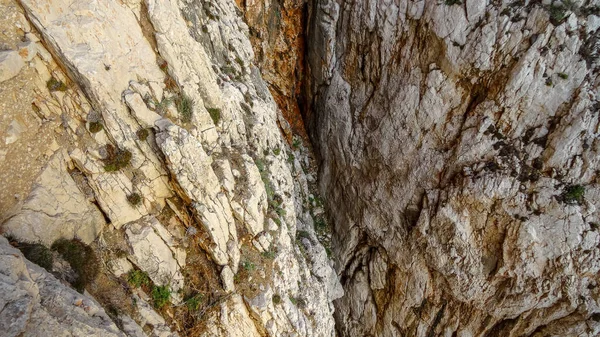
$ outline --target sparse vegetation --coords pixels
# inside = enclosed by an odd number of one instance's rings
[[[297,232],[297,236],[299,240],[303,238],[305,238],[311,241],[310,235],[307,231],[301,230]]]
[[[278,225],[276,226],[281,226],[281,219],[280,221],[279,217],[272,217],[272,219],[275,223],[276,224]]]
[[[173,100],[172,98],[168,98],[164,97],[160,102],[154,102],[155,106],[155,110],[158,114],[163,115],[165,114],[168,108],[171,104]]]
[[[52,252],[49,248],[40,243],[35,243],[19,242],[11,238],[8,238],[11,244],[16,248],[20,250],[27,259],[45,269],[48,271],[52,270],[53,261],[53,257]]]
[[[577,5],[572,1],[567,0],[563,0],[562,3],[554,3],[551,5],[546,7],[550,17],[550,21],[553,25],[557,26],[563,23],[570,14],[572,12],[577,12],[578,10]]]
[[[553,82],[551,78],[547,78],[546,82],[545,83],[546,86],[552,86],[553,84]]]
[[[136,132],[136,134],[137,136],[140,141],[146,141],[149,135],[149,131],[146,129],[141,129]]]
[[[298,148],[300,147],[301,143],[302,143],[300,138],[298,137],[294,137],[292,144],[293,148],[297,149]]]
[[[277,294],[275,294],[272,296],[272,300],[273,304],[280,304],[281,302],[281,296]]]
[[[176,101],[177,109],[179,113],[181,119],[183,123],[188,123],[191,121],[193,113],[193,100],[183,93],[182,95],[180,95]]]
[[[462,1],[460,0],[445,0],[445,4],[449,6],[456,5],[462,5]]]
[[[53,76],[47,81],[47,86],[48,90],[52,92],[55,91],[63,91],[63,92],[67,90],[67,87],[64,82],[60,81]]]
[[[131,206],[138,206],[141,204],[142,200],[142,198],[140,194],[134,192],[128,195],[127,196],[127,200]]]
[[[159,67],[161,70],[162,71],[166,73],[168,72],[168,65],[167,61],[163,60],[164,61],[160,62]]]
[[[169,287],[170,286],[164,285],[166,286],[154,286],[152,289],[151,294],[154,305],[157,309],[161,309],[163,307],[167,304],[168,304],[171,298],[171,291]]]
[[[267,259],[274,259],[276,255],[276,252],[273,250],[269,250],[261,253],[262,256]]]
[[[273,148],[273,153],[276,157],[277,156],[281,153],[281,149],[278,147],[274,149]]]
[[[166,90],[172,92],[176,92],[176,90],[178,90],[177,82],[170,76],[167,76],[164,81],[165,87]]]
[[[114,172],[119,170],[127,166],[130,162],[132,155],[129,150],[116,148],[110,144],[106,144],[106,150],[107,154],[106,159],[104,159],[105,166],[104,167],[105,171],[110,172]]]
[[[103,124],[99,122],[90,122],[89,125],[89,131],[92,133],[97,133],[103,130]]]
[[[140,270],[132,270],[128,273],[128,277],[127,280],[132,287],[138,288],[144,286],[149,286],[151,282],[146,272],[144,272]]]
[[[564,73],[561,72],[557,74],[560,78],[565,80],[568,79],[569,76],[565,73]]]
[[[245,271],[250,272],[256,269],[256,265],[252,262],[247,260],[241,262],[242,267]]]
[[[204,299],[204,298],[203,294],[197,294],[193,296],[184,301],[189,311],[197,311],[200,307]]]
[[[301,309],[306,307],[306,302],[305,300],[301,298],[297,298],[295,297],[289,296],[289,298],[292,304],[293,304],[297,307]]]
[[[256,159],[255,163],[259,171],[265,187],[269,209],[275,213],[280,216],[284,216],[287,212],[281,207],[283,199],[279,195],[275,194],[275,190],[269,177],[264,161],[261,159]]]
[[[561,196],[562,196],[563,203],[564,202],[568,204],[582,204],[584,200],[585,188],[581,185],[571,185],[566,187]]]
[[[221,110],[217,108],[209,108],[206,110],[210,113],[209,114],[215,125],[219,123],[221,116]]]
[[[98,260],[92,248],[86,245],[82,242],[76,239],[71,240],[59,239],[53,243],[51,247],[54,251],[58,252],[65,261],[67,261],[76,275],[74,282],[72,284],[74,288],[80,292],[82,292],[89,283],[95,278],[99,271],[98,264]]]

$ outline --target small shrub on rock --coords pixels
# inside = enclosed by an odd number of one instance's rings
[[[61,81],[52,76],[47,82],[47,87],[49,91],[65,91],[67,90],[67,86]]]
[[[48,271],[52,271],[53,259],[52,251],[47,247],[42,244],[38,243],[19,242],[13,239],[8,238],[10,242],[15,248],[19,249],[28,260],[38,265]]]
[[[107,156],[104,160],[105,165],[104,168],[106,172],[113,172],[118,171],[123,168],[127,166],[130,162],[132,155],[129,150],[116,148],[112,144],[107,144],[106,147]]]
[[[72,269],[76,274],[75,280],[72,284],[73,287],[80,292],[83,292],[86,286],[91,283],[98,273],[98,260],[95,253],[92,248],[86,245],[82,242],[76,239],[71,240],[59,239],[52,244],[51,248],[58,253],[64,260],[68,262]]]
[[[567,204],[582,204],[584,199],[585,189],[582,185],[571,185],[566,187],[561,196],[562,196],[562,200]]]
[[[140,194],[134,192],[134,193],[127,195],[127,200],[131,206],[138,206],[141,204],[142,200],[142,198]]]
[[[149,135],[149,131],[146,129],[141,129],[136,132],[136,134],[137,136],[140,141],[146,141]]]
[[[221,115],[221,110],[217,108],[208,108],[207,110],[209,113],[215,125],[220,121]]]
[[[99,122],[90,122],[89,125],[89,131],[92,133],[97,133],[103,130],[103,124]]]
[[[150,280],[146,272],[144,272],[140,270],[132,270],[128,273],[128,277],[127,279],[130,285],[136,288],[138,288],[144,286],[149,286],[150,284]]]
[[[180,115],[181,119],[184,123],[189,123],[191,120],[193,113],[193,103],[192,99],[187,96],[183,94],[177,99],[176,103],[177,105],[177,109]]]
[[[163,307],[167,304],[169,303],[171,296],[171,292],[168,286],[154,286],[151,293],[154,305],[157,309],[159,309]]]

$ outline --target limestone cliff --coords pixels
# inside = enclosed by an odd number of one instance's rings
[[[234,1],[176,1],[1,0],[2,28],[11,33],[2,36],[5,51],[0,54],[0,88],[3,113],[2,126],[2,232],[29,257],[53,274],[23,264],[23,258],[14,252],[21,269],[5,268],[10,259],[2,260],[1,302],[2,326],[10,325],[8,336],[41,336],[50,331],[74,335],[229,336],[334,336],[333,300],[343,294],[327,250],[331,238],[323,217],[323,208],[314,189],[316,176],[306,149],[300,143],[288,144],[278,126],[281,113],[255,65],[248,27]],[[96,301],[106,309],[93,323],[85,315],[68,320],[61,318],[82,304]],[[30,277],[32,270],[53,284],[56,294],[48,295],[39,277]],[[70,324],[80,321],[90,328],[70,329]],[[76,302],[70,284],[83,292]],[[37,325],[40,316],[59,318]],[[89,254],[89,261],[81,261],[79,252]],[[57,302],[48,306],[47,296],[55,296]],[[17,316],[17,326],[7,320]],[[10,289],[26,289],[17,294]]]
[[[0,229],[9,240],[0,237],[0,333],[9,336],[71,335],[88,336],[600,336],[600,231],[599,206],[600,1],[347,0],[131,0],[109,1],[69,0],[0,0]],[[306,130],[316,151],[312,154]]]
[[[320,187],[332,213],[334,253],[346,295],[335,303],[337,328],[342,336],[592,336],[600,334],[598,278],[599,237],[598,138],[600,79],[598,70],[599,24],[599,1],[343,1],[319,0],[311,4],[308,40],[309,107],[312,111],[311,129],[321,158]]]

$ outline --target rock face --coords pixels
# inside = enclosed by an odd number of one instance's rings
[[[2,299],[0,303],[0,326],[3,336],[33,336],[56,335],[84,336],[126,336],[116,326],[97,302],[90,298],[61,283],[60,281],[40,267],[26,260],[18,250],[12,247],[4,237],[0,237],[0,295]]]
[[[85,196],[79,189],[76,183],[68,173],[66,165],[66,156],[63,151],[59,151],[51,157],[47,166],[40,174],[29,196],[25,201],[20,211],[6,221],[3,226],[7,234],[29,241],[38,241],[48,245],[61,238],[70,239],[77,238],[88,244],[95,240],[105,223],[103,216],[97,208],[87,200]]]
[[[335,336],[332,301],[342,295],[342,289],[322,241],[329,243],[330,234],[322,221],[322,208],[314,203],[315,172],[311,172],[306,148],[299,145],[290,148],[278,126],[281,114],[254,61],[249,32],[233,0],[207,1],[101,1],[65,0],[54,1],[22,0],[14,11],[18,18],[6,29],[17,32],[15,40],[42,41],[32,53],[18,43],[21,69],[2,73],[2,78],[33,71],[31,86],[37,98],[25,113],[37,116],[43,124],[58,120],[50,136],[56,143],[52,157],[38,156],[36,161],[47,162],[24,201],[16,202],[9,217],[2,216],[2,229],[17,240],[50,246],[56,239],[77,239],[91,245],[100,259],[99,274],[88,289],[106,308],[123,333],[138,336],[145,334],[161,336]],[[17,157],[17,147],[29,136],[25,127],[7,126],[12,131],[2,146],[3,156]],[[1,313],[15,316],[23,326],[37,322],[28,312],[8,309]],[[1,292],[0,303],[17,301],[24,296]],[[9,81],[3,81],[0,89],[8,88]],[[72,335],[87,335],[78,330]],[[124,295],[115,300],[115,292]]]
[[[334,252],[346,295],[336,302],[336,323],[341,336],[449,336],[596,335],[600,334],[598,280],[599,233],[597,208],[600,202],[598,184],[598,137],[600,80],[598,69],[598,1],[493,2],[489,1],[317,1],[311,4],[308,41],[309,106],[313,113],[310,125],[321,158],[320,185],[334,223]]]
[[[306,134],[299,104],[304,78],[306,10],[306,0],[276,0],[274,1],[237,1],[243,12],[245,20],[249,27],[250,37],[256,55],[255,62],[275,99],[285,120],[280,120],[280,124],[287,137],[291,137],[293,133],[304,138]],[[289,132],[286,127],[289,122]]]
[[[0,229],[19,247],[42,248],[64,238],[62,247],[50,269],[60,280],[27,260],[0,237],[0,330],[8,335],[195,336],[595,336],[600,334],[600,255],[599,180],[600,1],[539,1],[279,0],[273,1],[169,0],[90,1],[84,0],[0,0],[0,130]],[[100,261],[83,295],[72,290],[66,282],[84,270],[68,252],[69,243],[92,250]],[[313,156],[300,140],[304,135],[301,106],[321,163],[317,180]]]

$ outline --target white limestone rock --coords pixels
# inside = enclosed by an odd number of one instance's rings
[[[128,243],[133,253],[128,258],[140,269],[146,272],[155,285],[163,286],[167,285],[171,290],[173,303],[177,304],[181,302],[181,298],[179,291],[183,286],[184,279],[181,270],[186,265],[181,263],[174,257],[182,254],[181,249],[168,244],[173,239],[159,222],[154,217],[147,217],[139,221],[128,224],[125,228]]]
[[[21,240],[31,242],[41,242],[48,246],[59,238],[71,239],[76,238],[87,244],[95,240],[105,225],[105,221],[99,210],[89,202],[67,171],[67,157],[63,150],[59,150],[52,157],[36,181],[29,195],[15,215],[9,218],[3,225],[3,229],[9,234]]]
[[[21,70],[25,65],[23,60],[17,51],[8,50],[10,51],[0,51],[0,82],[3,82],[12,78],[18,75]]]

